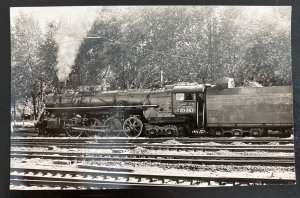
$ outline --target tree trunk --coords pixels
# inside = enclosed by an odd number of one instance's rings
[[[40,112],[40,98],[38,93],[37,98],[37,110],[35,111]]]
[[[125,90],[126,88],[125,75],[125,69],[124,62],[122,59],[122,90]]]
[[[16,100],[14,100],[13,104],[14,112],[14,117],[13,115],[14,119],[13,117],[14,121],[14,125],[15,125],[16,117]]]
[[[41,77],[40,82],[40,107],[39,105],[40,111],[42,110],[43,96],[43,82]]]
[[[34,117],[34,121],[37,116],[36,107],[36,98],[34,93],[30,94],[32,95],[32,100],[33,108],[34,114],[33,112]]]

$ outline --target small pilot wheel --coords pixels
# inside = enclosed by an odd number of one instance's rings
[[[126,130],[125,133],[128,137],[137,137],[142,133],[143,125],[142,121],[136,117],[134,116],[128,118],[124,121],[123,125],[123,129]]]
[[[109,118],[104,122],[104,126],[107,126],[107,131],[113,136],[119,136],[121,133],[122,127],[122,123],[118,119],[114,117],[111,117]]]
[[[70,137],[77,137],[81,136],[82,132],[81,130],[75,130],[71,128],[68,128],[65,130],[67,135]]]
[[[91,118],[89,121],[89,126],[88,124],[87,128],[95,129],[99,129],[100,130],[99,126],[101,126],[102,125],[100,120],[96,118]],[[105,134],[102,132],[92,131],[86,130],[85,132],[88,137],[102,136]]]

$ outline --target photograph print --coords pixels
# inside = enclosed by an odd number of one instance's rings
[[[294,134],[291,52],[291,6],[88,6],[66,7],[10,7],[11,58],[11,109],[10,190],[85,190],[184,187],[210,187],[295,184]]]

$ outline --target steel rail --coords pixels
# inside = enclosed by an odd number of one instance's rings
[[[31,155],[53,155],[58,156],[56,155],[75,156],[90,156],[88,157],[96,156],[101,157],[99,156],[106,157],[129,157],[142,158],[140,157],[147,158],[158,158],[179,159],[231,159],[247,159],[264,160],[268,159],[269,160],[295,160],[294,156],[251,156],[229,155],[194,155],[162,154],[157,154],[129,153],[96,153],[88,152],[90,153],[84,152],[85,153],[79,152],[59,152],[45,151],[47,152],[41,151],[11,151],[11,155],[17,155],[18,157],[24,155],[24,156]]]
[[[25,169],[23,168],[10,168],[11,176],[10,178],[11,184],[29,184],[57,186],[63,187],[66,186],[73,186],[77,187],[81,186],[101,188],[109,186],[113,188],[122,188],[123,185],[125,188],[136,187],[174,187],[172,186],[181,187],[200,187],[198,186],[206,182],[208,186],[213,184],[224,185],[228,184],[235,185],[251,185],[274,184],[294,184],[296,180],[290,179],[262,178],[225,177],[204,177],[192,176],[170,175],[139,174],[133,173],[128,173],[97,171],[80,171],[58,170]],[[73,177],[65,178],[66,174]],[[24,175],[29,173],[32,173],[36,175]],[[37,176],[39,172],[44,176]],[[21,175],[17,173],[25,173]],[[86,178],[91,176],[91,179]],[[158,181],[160,183],[154,183]]]
[[[111,145],[107,146],[100,143],[98,144],[71,144],[73,143],[65,144],[50,144],[44,145],[40,143],[11,143],[11,147],[42,147],[55,146],[61,148],[68,148],[91,149],[134,149],[138,147],[140,147],[151,150],[166,150],[189,151],[216,151],[227,150],[232,152],[253,151],[277,152],[294,152],[294,150],[293,146],[287,147],[276,148],[272,147],[251,147],[247,146],[233,147],[234,148],[225,146],[227,145],[221,146],[207,146],[203,145],[199,146],[195,145],[194,146],[190,146],[164,145],[161,146],[157,145],[151,145],[143,144],[145,145],[140,144],[140,145],[125,146],[119,145],[121,146],[115,146]]]
[[[83,188],[92,189],[133,189],[148,188],[146,189],[152,188],[156,188],[177,187],[175,188],[182,187],[199,187],[197,186],[178,185],[162,184],[157,184],[137,183],[121,182],[111,181],[107,181],[105,182],[92,180],[82,179],[66,179],[62,178],[58,179],[52,179],[54,178],[49,179],[45,178],[47,180],[35,180],[38,178],[31,176],[13,176],[13,177],[10,181],[11,185],[26,185],[33,186],[31,185],[43,186],[47,186],[55,188],[55,187],[59,187],[62,189],[70,187],[73,187],[77,189]]]
[[[194,159],[188,158],[190,159],[183,158],[185,159],[172,158],[174,159],[166,158],[134,157],[117,157],[103,156],[99,157],[91,156],[67,156],[45,155],[29,155],[15,154],[11,154],[11,158],[25,158],[30,159],[34,158],[47,159],[56,160],[89,161],[129,161],[138,162],[145,161],[149,162],[170,163],[178,163],[176,164],[183,163],[195,164],[216,165],[253,165],[276,166],[294,166],[296,162],[289,160],[253,160],[245,159],[247,160],[241,159]]]
[[[208,143],[206,142],[224,143],[241,142],[248,143],[268,143],[272,142],[283,143],[292,143],[295,141],[292,139],[268,138],[254,138],[250,139],[242,138],[176,138],[172,137],[164,138],[125,138],[115,137],[109,138],[105,137],[101,138],[102,137],[88,138],[59,138],[47,137],[21,138],[14,137],[10,139],[15,142],[20,141],[24,142],[33,141],[42,141],[46,142],[53,141],[59,141],[66,142],[64,141],[73,142],[84,142],[88,141],[92,142],[121,143],[161,143],[167,141],[174,140],[181,143]]]
[[[219,145],[221,144],[216,145],[212,145],[194,144],[180,144],[182,143],[176,144],[167,144],[151,143],[147,144],[147,143],[109,143],[103,142],[105,143],[101,143],[101,145],[106,146],[143,146],[147,145],[150,146],[157,146],[176,147],[211,147],[215,148],[216,147],[224,147],[224,145]],[[227,148],[261,148],[293,148],[293,145],[226,145]],[[50,141],[46,143],[49,145],[87,145],[85,144],[94,145],[100,145],[100,143],[90,142],[82,143],[84,142],[52,142]],[[45,143],[44,141],[20,142],[13,142],[15,141],[11,142],[12,145],[25,144],[23,145],[30,144],[41,144]]]

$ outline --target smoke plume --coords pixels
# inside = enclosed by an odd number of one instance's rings
[[[96,14],[96,9],[89,7],[70,7],[66,9],[66,16],[61,20],[59,28],[57,33],[55,36],[55,40],[58,46],[57,61],[58,62],[55,68],[56,70],[59,81],[66,81],[69,75],[72,70],[73,65],[80,46],[94,22]]]

